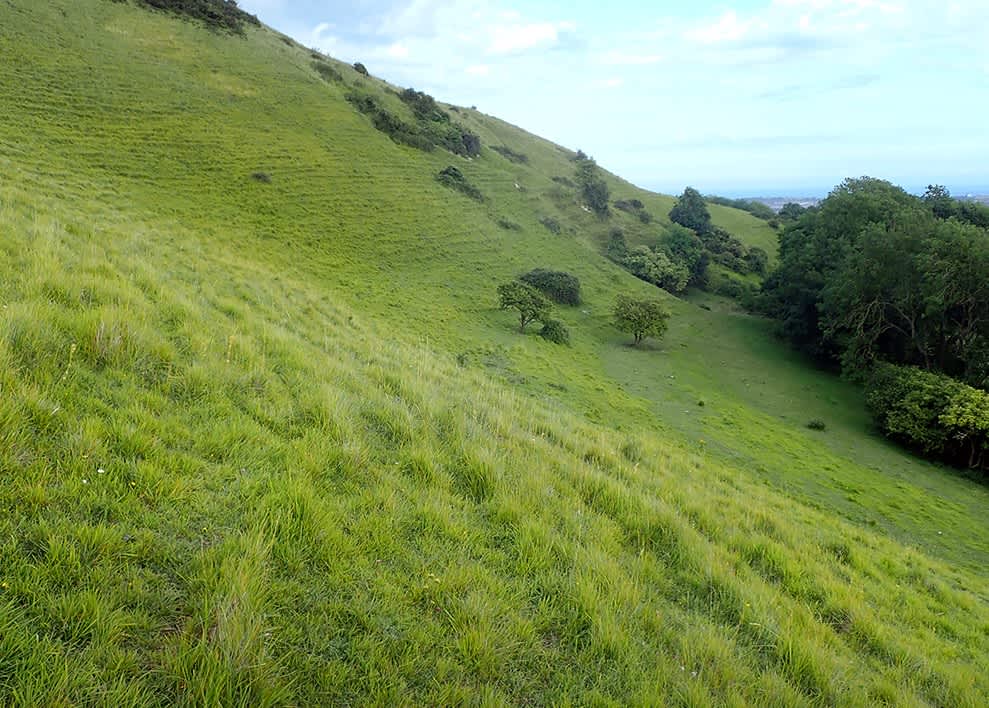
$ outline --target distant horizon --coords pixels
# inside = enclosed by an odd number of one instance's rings
[[[684,185],[678,188],[667,188],[644,185],[636,185],[655,193],[678,195],[688,186],[695,188],[704,195],[719,196],[733,199],[790,198],[824,199],[841,181],[825,188],[793,188],[787,187],[759,189],[707,189],[701,184]],[[945,185],[953,197],[958,198],[973,196],[989,196],[989,185],[974,186],[970,185],[954,186],[949,184]],[[902,188],[909,193],[920,196],[926,191],[927,183],[921,187],[899,184],[880,175],[868,175],[880,179],[884,179]]]

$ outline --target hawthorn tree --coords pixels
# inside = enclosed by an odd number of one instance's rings
[[[550,302],[535,287],[517,280],[499,285],[497,289],[499,297],[501,309],[515,309],[519,315],[519,333],[524,333],[527,325],[534,321],[546,321],[549,317],[552,307]]]
[[[616,300],[613,312],[616,327],[621,331],[632,335],[634,339],[634,345],[638,345],[646,336],[660,337],[667,330],[670,314],[663,303],[657,300],[637,300],[626,295],[619,295]]]

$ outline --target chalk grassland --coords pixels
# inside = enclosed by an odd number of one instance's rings
[[[616,292],[655,293],[597,255],[609,227],[583,212],[559,181],[572,168],[564,151],[486,116],[468,112],[463,120],[531,158],[519,166],[488,150],[475,161],[397,147],[345,103],[345,87],[318,78],[308,52],[263,29],[233,39],[122,4],[88,1],[0,4],[0,425],[0,701],[17,704],[224,705],[381,704],[982,705],[989,690],[989,602],[984,488],[913,459],[871,437],[856,393],[781,350],[760,320],[676,300],[672,330],[660,346],[632,352],[606,322]],[[495,283],[536,265],[571,269],[585,282],[586,305],[560,312],[575,334],[571,349],[512,334],[511,316],[493,309]],[[444,189],[431,177],[455,163],[487,196],[480,205]],[[615,180],[615,197],[640,196],[660,221],[668,198],[637,193]],[[812,416],[828,420],[824,434],[805,430]],[[559,235],[539,224],[548,215],[563,224]],[[625,214],[613,222],[644,229]]]

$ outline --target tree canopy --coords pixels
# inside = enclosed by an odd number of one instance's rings
[[[684,191],[670,212],[669,217],[673,222],[686,227],[701,235],[708,233],[712,229],[711,217],[704,199],[698,191],[691,187],[686,187]]]
[[[667,330],[670,314],[663,303],[657,300],[638,300],[625,295],[619,295],[615,303],[613,311],[616,327],[621,331],[632,335],[636,346],[646,337],[660,337]]]
[[[552,308],[551,304],[541,292],[534,287],[517,279],[500,285],[497,287],[501,309],[515,309],[519,316],[519,333],[524,333],[527,325],[534,321],[544,321],[549,317]]]
[[[840,362],[847,372],[865,371],[876,359],[943,372],[982,387],[989,383],[989,232],[954,215],[958,204],[933,187],[920,199],[889,183],[869,178],[843,181],[816,210],[803,213],[781,236],[780,265],[767,281],[764,289],[769,313],[779,318],[784,333],[796,346],[826,361]]]

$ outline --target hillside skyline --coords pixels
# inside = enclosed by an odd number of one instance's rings
[[[989,142],[978,139],[989,93],[989,56],[980,31],[989,19],[989,9],[974,0],[944,4],[913,0],[783,0],[660,6],[629,0],[605,6],[542,1],[520,6],[498,0],[374,0],[342,9],[320,0],[242,0],[241,6],[304,44],[346,61],[362,61],[375,74],[394,83],[427,91],[441,100],[478,108],[566,146],[585,150],[607,168],[646,188],[674,194],[687,185],[732,196],[823,195],[842,178],[870,174],[917,190],[934,181],[962,194],[989,192],[989,178],[982,167],[989,159]],[[934,85],[947,102],[927,100]]]

